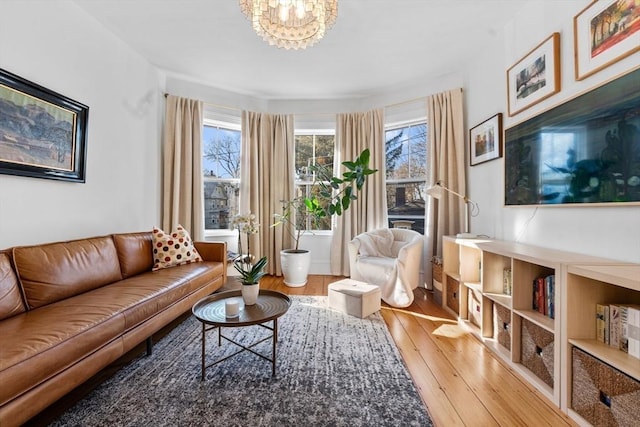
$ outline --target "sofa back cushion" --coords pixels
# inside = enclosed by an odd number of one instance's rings
[[[125,233],[112,235],[115,245],[123,278],[127,278],[141,273],[151,271],[153,266],[152,245],[152,232]]]
[[[11,265],[10,259],[7,253],[0,252],[0,320],[7,318],[26,311],[17,278]]]
[[[31,308],[35,308],[91,290],[122,279],[117,254],[113,240],[110,235],[66,242],[53,243],[26,247],[13,247],[13,255],[16,271],[23,288],[27,304]]]

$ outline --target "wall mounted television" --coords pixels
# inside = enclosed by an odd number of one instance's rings
[[[620,77],[512,127],[505,131],[505,205],[600,204],[640,203],[640,68]]]

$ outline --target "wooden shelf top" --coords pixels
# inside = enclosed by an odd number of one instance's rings
[[[564,251],[526,244],[517,242],[495,241],[489,241],[487,242],[479,242],[477,245],[480,249],[505,256],[516,258],[526,261],[543,264],[549,262],[555,264],[623,264],[622,262],[604,258]]]
[[[543,328],[550,332],[555,333],[555,319],[550,318],[536,311],[525,309],[517,309],[513,311],[521,317],[526,319]]]
[[[640,264],[620,264],[616,265],[568,265],[568,271],[569,273],[608,283],[615,285],[624,287],[638,291],[640,291]]]
[[[511,309],[512,305],[512,296],[503,294],[491,293],[484,293],[484,296],[497,303],[509,309]]]

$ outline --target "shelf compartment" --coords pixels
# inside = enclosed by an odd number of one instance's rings
[[[636,379],[628,376],[577,347],[572,347],[572,371],[571,398],[570,407],[583,418],[594,425],[640,425],[640,415],[637,410],[640,406],[640,382]]]
[[[482,278],[483,290],[486,293],[505,294],[505,285],[504,281],[505,277],[505,269],[511,271],[512,267],[512,258],[488,252],[483,252]]]
[[[598,359],[629,376],[636,378],[640,378],[640,360],[614,347],[612,347],[595,340],[570,339],[569,343],[573,346],[578,348],[589,354],[596,355]]]
[[[521,319],[520,344],[520,363],[525,367],[550,388],[554,389],[555,337],[553,333],[524,318]]]

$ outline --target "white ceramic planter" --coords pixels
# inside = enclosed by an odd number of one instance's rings
[[[258,298],[259,292],[259,283],[255,284],[248,285],[244,284],[241,285],[241,289],[243,300],[245,305],[252,305],[256,304]]]
[[[295,250],[290,249],[280,251],[282,271],[284,276],[284,284],[290,287],[300,287],[306,285],[311,261],[311,253],[307,250]]]

